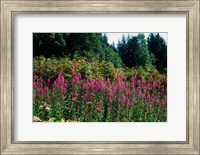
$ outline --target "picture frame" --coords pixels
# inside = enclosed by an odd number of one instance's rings
[[[65,1],[53,0],[47,1],[43,0],[41,1],[27,0],[21,1],[1,0],[1,68],[0,73],[1,71],[1,97],[0,95],[1,102],[1,128],[0,132],[1,138],[1,154],[199,154],[200,152],[199,145],[200,147],[199,126],[199,51],[199,12],[200,14],[199,5],[199,0],[193,1],[188,0],[184,1],[173,0],[169,1],[161,0],[163,1],[156,1],[152,0],[144,1],[135,0],[121,1],[117,0],[113,1],[99,1],[95,0],[79,1],[73,1],[69,0]],[[186,87],[187,93],[187,102],[186,123],[187,121],[186,142],[180,142],[176,141],[170,142],[159,142],[155,141],[143,142],[126,141],[114,142],[97,141],[93,142],[88,141],[80,142],[61,142],[57,141],[53,142],[44,142],[40,141],[28,142],[15,142],[14,139],[13,117],[14,105],[14,85],[13,72],[14,68],[13,65],[14,61],[13,52],[13,39],[14,15],[18,13],[28,13],[36,13],[40,14],[45,13],[97,13],[135,13],[139,14],[143,13],[148,14],[164,14],[162,13],[176,14],[183,13],[187,15],[187,34],[186,38],[187,48],[187,61],[186,59],[187,67],[187,82]]]

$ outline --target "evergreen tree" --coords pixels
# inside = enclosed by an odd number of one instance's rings
[[[124,33],[122,36],[121,42],[119,39],[118,43],[117,48],[119,54],[121,58],[123,63],[125,64],[127,55],[126,43],[127,43]]]
[[[149,52],[147,45],[147,43],[144,34],[139,34],[136,36],[128,37],[127,40],[127,42],[124,36],[123,35],[122,40],[118,45],[118,49],[123,62],[127,68],[128,67],[143,66],[147,64],[148,65],[152,65],[153,61],[154,63],[154,59],[155,59],[153,54]]]
[[[148,38],[148,49],[155,55],[156,59],[155,63],[154,63],[158,70],[165,70],[163,69],[167,68],[167,46],[165,40],[161,37],[159,33],[156,34],[152,33],[151,33]]]
[[[68,34],[56,33],[34,33],[33,36],[33,56],[38,56],[42,55],[46,57],[49,57],[54,56],[58,57],[62,55],[67,54],[65,52],[67,44],[65,39],[67,39]]]

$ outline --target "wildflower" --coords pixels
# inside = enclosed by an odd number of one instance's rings
[[[85,96],[81,96],[81,98],[82,98],[85,103],[86,101],[86,97]]]
[[[72,101],[76,102],[77,101],[77,97],[72,97]]]
[[[41,75],[45,74],[44,73],[43,69],[41,69],[40,72]]]
[[[141,85],[141,81],[139,80],[137,80],[137,83],[140,88]]]
[[[75,73],[74,70],[71,70],[71,73],[74,77]]]
[[[60,83],[63,84],[64,84],[64,76],[61,76],[60,79]]]
[[[49,76],[47,82],[50,83],[50,78]]]
[[[91,98],[93,98],[95,96],[94,93],[91,93]]]
[[[84,75],[87,75],[87,71],[84,71]]]
[[[118,104],[118,110],[120,110],[120,106],[122,105]]]
[[[153,81],[153,78],[151,74],[150,77],[150,81]]]
[[[163,84],[162,86],[162,93],[164,94],[165,91],[164,86]]]
[[[45,87],[44,90],[44,91],[47,95],[48,91],[48,87]]]
[[[54,80],[53,87],[57,88],[58,87],[58,83],[59,82],[55,81]]]
[[[103,105],[103,101],[101,99],[99,102],[100,105]]]
[[[66,80],[65,79],[64,87],[67,88],[69,84],[70,83]]]
[[[47,107],[44,109],[48,112],[51,110],[49,109],[51,108]]]
[[[45,107],[48,105],[47,102],[42,102],[42,105]]]
[[[78,66],[76,62],[74,62],[74,66],[76,70]]]
[[[109,101],[112,102],[113,100],[113,98],[111,97],[109,97]]]
[[[33,122],[42,122],[40,118],[35,116],[33,118]]]
[[[151,105],[149,103],[148,106],[148,110],[150,110]]]
[[[40,104],[39,109],[43,109],[43,105],[41,105]]]
[[[128,108],[130,104],[130,102],[129,98],[126,98],[126,107]]]
[[[140,78],[143,79],[144,77],[142,73],[140,73]]]
[[[37,75],[34,75],[34,80],[37,79]]]
[[[132,104],[134,104],[136,100],[136,98],[134,96],[132,99]]]

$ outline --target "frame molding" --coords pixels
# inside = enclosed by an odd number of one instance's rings
[[[158,1],[154,0],[138,1],[140,0],[128,0],[124,1],[120,0],[108,1],[89,0],[79,1],[68,0],[64,1],[58,0],[41,1],[31,0],[0,0],[1,4],[1,25],[0,64],[0,98],[1,102],[0,109],[1,113],[0,124],[0,136],[1,150],[0,154],[200,154],[200,146],[199,125],[200,119],[199,106],[199,87],[200,89],[199,80],[199,66],[199,36],[200,22],[199,18],[200,10],[199,6],[200,0],[184,0],[186,1],[172,0],[168,1],[162,0]],[[144,13],[148,14],[153,13],[160,14],[164,13],[175,14],[183,13],[187,14],[187,93],[187,142],[181,142],[119,142],[70,142],[66,143],[54,142],[13,142],[13,114],[14,105],[13,107],[14,100],[13,93],[14,95],[13,62],[14,61],[13,54],[13,20],[16,13],[78,13]]]

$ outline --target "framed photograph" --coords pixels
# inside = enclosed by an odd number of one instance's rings
[[[152,0],[144,1],[133,0],[127,1],[94,1],[90,0],[82,1],[61,1],[57,0],[47,1],[37,1],[31,0],[17,1],[1,0],[1,6],[1,88],[1,133],[1,154],[200,154],[199,119],[199,15],[199,1],[156,1]]]

